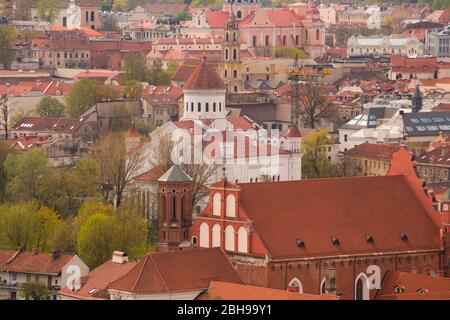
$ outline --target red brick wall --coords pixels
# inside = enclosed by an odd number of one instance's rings
[[[366,258],[363,259],[321,260],[284,263],[269,263],[267,270],[267,283],[268,287],[286,290],[289,283],[294,277],[301,281],[304,293],[319,294],[321,282],[325,275],[325,267],[333,265],[336,269],[336,281],[337,291],[342,293],[342,298],[347,299],[354,299],[354,287],[356,279],[361,272],[365,273],[368,277],[367,270],[368,265],[376,265],[380,267],[381,281],[386,271],[400,271],[422,273],[426,273],[430,270],[437,273],[439,269],[439,253],[431,253],[414,256],[391,256],[382,258],[378,257]],[[376,293],[375,288],[370,293],[371,300]]]

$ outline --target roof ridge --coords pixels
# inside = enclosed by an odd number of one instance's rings
[[[132,286],[131,291],[131,292],[135,292],[133,291],[135,290],[139,280],[143,272],[143,270],[146,264],[147,258],[148,260],[149,255],[147,255],[143,260],[142,266],[140,270],[136,279],[136,281],[134,285]]]
[[[153,258],[154,257],[150,257],[151,260],[157,272],[167,291],[170,291],[169,288],[166,283],[162,275]],[[150,254],[149,256],[151,256]]]

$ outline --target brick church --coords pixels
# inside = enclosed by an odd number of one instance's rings
[[[423,184],[417,177],[411,161],[411,156],[403,147],[393,154],[391,167],[387,176],[338,178],[279,182],[235,183],[228,181],[225,175],[222,180],[209,186],[209,205],[192,221],[190,203],[192,180],[177,166],[172,167],[159,181],[161,250],[171,250],[220,247],[224,250],[240,276],[246,284],[313,294],[334,294],[343,299],[369,300],[374,298],[387,272],[402,272],[450,277],[450,238],[448,201],[437,207],[433,195],[425,192]]]

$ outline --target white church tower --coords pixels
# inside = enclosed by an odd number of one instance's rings
[[[195,69],[192,74],[186,82],[184,86],[184,115],[182,120],[220,119],[225,119],[226,115],[225,105],[226,89],[224,83],[217,73],[214,68],[207,63],[206,56],[204,56],[200,64]]]

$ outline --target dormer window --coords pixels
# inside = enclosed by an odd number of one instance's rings
[[[372,236],[368,235],[366,235],[365,239],[366,237],[366,242],[370,244],[374,243],[374,240]]]
[[[401,293],[405,292],[405,287],[401,285],[398,285],[394,287],[394,292],[397,293]]]
[[[333,237],[331,240],[332,244],[338,246],[336,245],[340,245],[340,243],[339,239]]]
[[[407,241],[408,239],[407,235],[402,233],[400,235],[400,239],[403,241]]]
[[[304,241],[297,239],[296,242],[297,247],[300,248],[305,247],[305,245]]]

